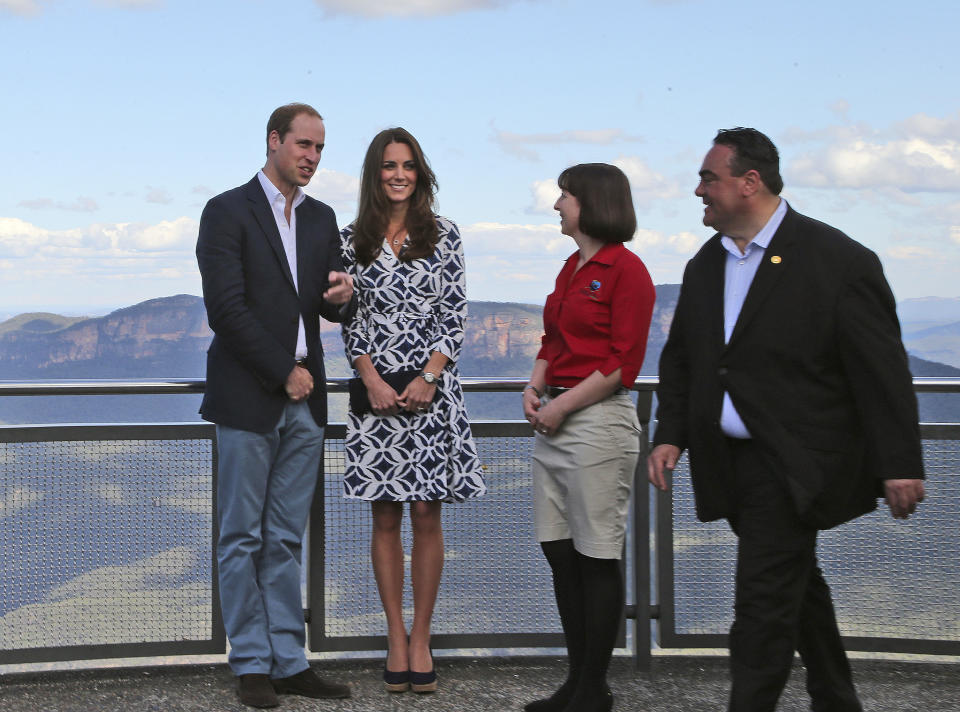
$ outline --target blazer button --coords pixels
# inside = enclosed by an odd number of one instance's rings
[[[727,375],[728,371],[727,367],[720,367],[718,370],[718,375],[722,376]]]

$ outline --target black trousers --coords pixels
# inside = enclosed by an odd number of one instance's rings
[[[800,521],[784,484],[770,467],[759,448],[751,441],[730,440],[734,514],[728,519],[739,540],[735,590],[735,616],[729,638],[732,683],[729,712],[773,712],[790,673],[795,650],[799,652],[807,670],[807,687],[814,712],[862,712],[837,626],[830,591],[817,564],[816,549],[817,530]]]

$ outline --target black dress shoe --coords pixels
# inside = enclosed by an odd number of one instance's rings
[[[570,704],[576,690],[576,683],[568,679],[551,697],[538,700],[528,703],[524,708],[524,712],[565,712]],[[609,687],[605,684],[600,698],[595,700],[596,707],[586,707],[582,709],[596,709],[601,711],[612,709],[613,697]]]
[[[308,668],[292,676],[272,680],[273,688],[280,694],[291,694],[314,698],[348,698],[352,694],[348,685],[327,681],[317,676],[309,667]]]
[[[581,694],[579,695],[575,694],[564,709],[564,712],[611,712],[614,702],[614,697],[608,687],[605,686],[600,695],[593,697]]]
[[[279,705],[279,700],[267,674],[253,674],[239,675],[238,686],[238,695],[241,702],[246,705],[259,708],[271,708]]]
[[[531,702],[524,706],[524,712],[561,712],[573,696],[576,686],[575,681],[568,679],[563,685],[548,698],[541,699]]]

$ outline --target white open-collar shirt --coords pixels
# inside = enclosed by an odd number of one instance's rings
[[[272,210],[282,242],[295,287],[299,290],[297,266],[296,225],[296,208],[302,203],[306,196],[301,188],[297,185],[290,214],[290,221],[288,225],[285,213],[286,200],[284,196],[261,170],[257,175]],[[307,351],[304,323],[302,314],[298,314],[298,331],[295,358],[298,360],[306,357]]]
[[[721,235],[721,243],[727,252],[724,278],[724,325],[725,343],[728,343],[743,306],[746,296],[771,240],[785,217],[787,209],[786,200],[780,199],[779,205],[765,225],[746,246],[742,254],[733,239],[726,235]],[[721,416],[721,430],[729,437],[745,439],[752,437],[733,404],[728,392],[724,392]]]

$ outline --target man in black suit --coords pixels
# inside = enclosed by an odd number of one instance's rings
[[[201,408],[202,417],[217,424],[218,467],[217,500],[219,539],[217,548],[221,606],[230,647],[229,662],[238,679],[240,701],[258,708],[278,705],[277,692],[316,697],[349,697],[349,686],[320,680],[311,670],[304,654],[305,636],[301,592],[301,544],[318,475],[326,416],[325,376],[318,315],[339,322],[351,314],[353,286],[341,263],[339,234],[333,209],[301,191],[315,173],[326,138],[322,117],[308,104],[289,104],[274,111],[267,124],[267,158],[264,167],[249,183],[210,199],[202,213],[196,250],[208,320],[214,336],[208,352],[206,389]]]
[[[703,222],[718,231],[687,264],[678,303],[659,367],[657,427],[648,466],[650,482],[662,490],[683,449],[687,449],[698,516],[703,522],[726,517],[738,538],[734,619],[729,638],[732,680],[729,710],[736,712],[774,711],[797,650],[807,668],[807,686],[816,712],[861,711],[837,627],[830,592],[816,561],[816,533],[875,509],[877,496],[884,496],[894,518],[907,518],[923,498],[923,471],[916,402],[892,295],[876,255],[834,228],[794,212],[779,196],[782,187],[777,149],[765,135],[753,129],[720,130],[704,160],[696,193],[705,203]]]

